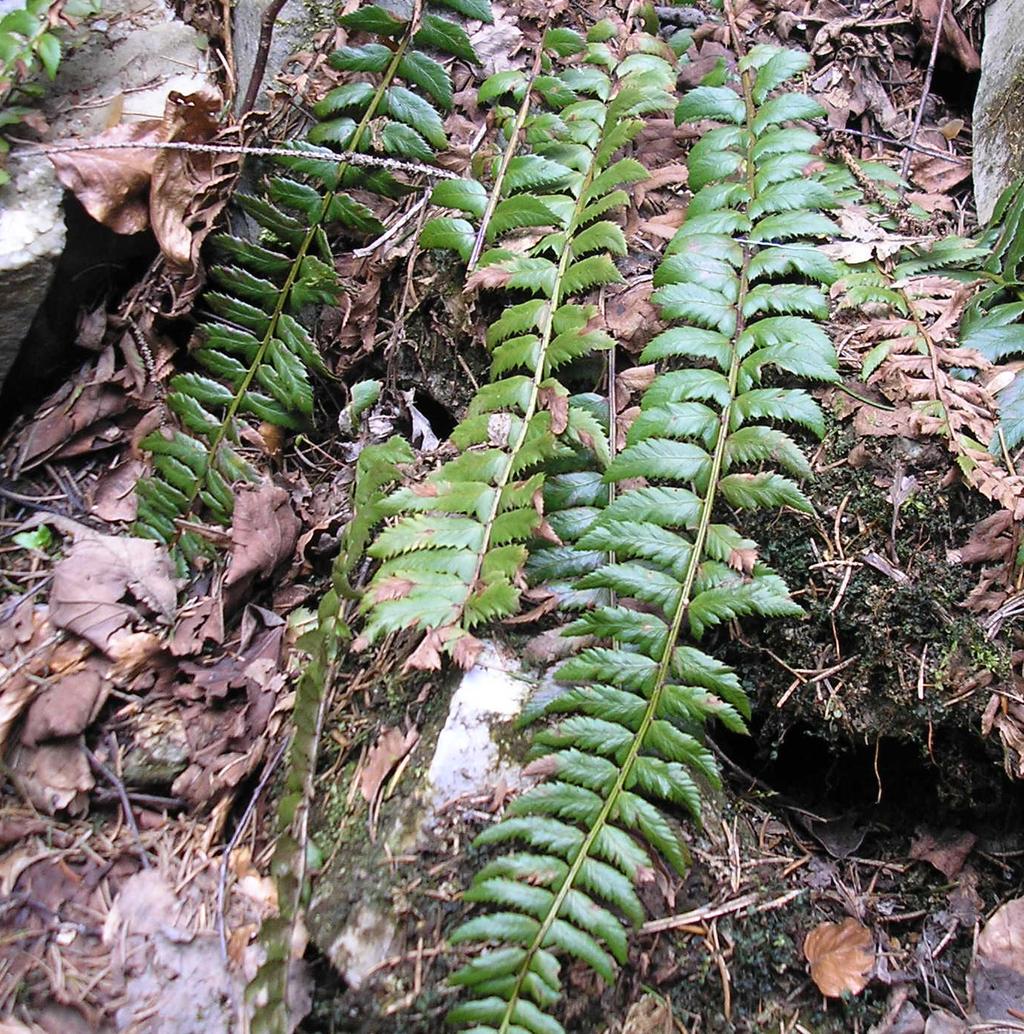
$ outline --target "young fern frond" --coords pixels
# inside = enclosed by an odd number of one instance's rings
[[[534,296],[508,306],[486,333],[493,357],[490,382],[478,392],[450,439],[459,454],[422,482],[398,491],[387,505],[398,521],[381,533],[368,552],[382,562],[364,596],[364,638],[369,642],[386,633],[414,627],[426,634],[408,663],[418,667],[438,667],[442,648],[466,664],[476,655],[470,630],[479,623],[516,612],[528,539],[547,530],[542,522],[543,463],[582,442],[607,456],[599,423],[585,408],[569,405],[569,392],[555,376],[563,365],[614,344],[596,319],[597,307],[573,301],[595,287],[621,280],[611,256],[624,250],[621,228],[604,217],[628,201],[620,186],[648,175],[635,160],[615,157],[642,127],[641,113],[666,108],[672,74],[669,62],[650,54],[663,68],[614,80],[599,70],[608,100],[574,99],[559,111],[566,137],[549,145],[565,161],[532,153],[517,155],[508,162],[487,234],[490,243],[466,285]],[[468,260],[477,231],[467,218],[439,218],[425,224],[421,246],[453,248]],[[488,206],[484,186],[463,182],[438,186],[432,200],[481,217]],[[507,236],[525,226],[548,231],[523,254],[508,245]]]
[[[463,255],[469,273],[475,268],[485,243],[508,226],[500,215],[494,228],[491,222],[504,195],[505,180],[524,140],[540,155],[548,155],[566,164],[564,150],[572,132],[558,114],[561,109],[579,100],[581,95],[591,95],[602,101],[608,100],[610,79],[597,68],[576,64],[554,73],[553,58],[570,58],[586,52],[586,64],[614,67],[614,59],[605,43],[607,38],[604,25],[593,28],[586,39],[573,30],[565,28],[549,29],[542,39],[529,74],[517,69],[495,73],[484,82],[478,92],[478,103],[496,102],[494,112],[502,155],[496,167],[483,212],[470,209],[470,214],[480,216],[475,238],[468,257]],[[512,220],[521,219],[526,213],[511,216]],[[514,103],[516,108],[507,107],[505,102]],[[520,226],[533,224],[518,222]]]
[[[628,928],[644,916],[635,885],[653,865],[652,850],[681,872],[689,861],[673,815],[678,808],[700,819],[702,783],[718,784],[717,763],[700,738],[709,717],[742,731],[749,708],[736,675],[699,646],[707,631],[736,617],[798,615],[784,582],[757,559],[757,547],[728,521],[733,511],[811,507],[795,480],[809,476],[810,466],[797,442],[773,425],[791,423],[821,436],[825,423],[816,402],[792,381],[831,382],[837,380],[835,351],[819,323],[828,313],[822,286],[837,274],[810,243],[835,229],[823,212],[832,198],[789,154],[809,155],[816,137],[793,121],[822,113],[806,96],[774,91],[808,64],[806,56],[758,46],[741,61],[741,89],[700,87],[681,100],[676,121],[719,121],[691,151],[689,173],[696,195],[656,274],[654,299],[671,327],[650,342],[640,361],[667,363],[646,392],[622,453],[612,460],[604,479],[621,490],[579,538],[579,549],[615,553],[614,559],[580,579],[578,586],[615,592],[617,604],[595,606],[570,627],[570,634],[600,636],[611,645],[586,649],[560,667],[557,678],[568,687],[541,710],[553,720],[536,736],[538,757],[526,771],[544,780],[510,804],[508,816],[478,836],[477,846],[517,844],[521,849],[494,859],[478,874],[466,898],[491,908],[458,928],[449,940],[488,946],[452,979],[469,993],[448,1019],[479,1032],[557,1034],[563,1029],[550,1013],[560,995],[558,954],[579,958],[608,982],[626,956]]]
[[[328,144],[340,153],[334,162],[310,151],[307,145],[295,144],[295,156],[277,159],[296,179],[280,174],[269,178],[266,195],[236,197],[237,204],[259,228],[259,243],[226,234],[214,239],[222,262],[210,271],[215,288],[204,295],[209,317],[199,326],[200,345],[191,355],[201,370],[175,375],[165,402],[180,426],[151,433],[140,444],[153,455],[154,475],[139,482],[136,533],[174,545],[183,568],[211,549],[207,540],[188,527],[200,514],[222,524],[231,521],[235,483],[258,480],[258,473],[239,453],[240,421],[247,416],[293,432],[309,426],[313,411],[312,374],[325,372],[314,340],[302,321],[308,306],[335,303],[340,289],[327,230],[364,235],[380,233],[382,226],[369,208],[351,194],[353,188],[395,198],[408,189],[388,170],[349,163],[344,156],[359,154],[422,164],[448,145],[440,114],[452,106],[452,85],[446,70],[426,49],[474,61],[472,48],[462,27],[418,7],[415,14],[407,22],[377,6],[366,6],[339,20],[351,32],[375,33],[386,41],[339,48],[329,59],[333,68],[352,73],[370,73],[370,81],[350,81],[330,92],[315,109],[320,121],[307,136],[311,144]],[[489,8],[484,0],[448,0],[446,5],[489,21]]]

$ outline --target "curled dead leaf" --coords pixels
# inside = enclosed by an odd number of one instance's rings
[[[149,119],[108,129],[91,140],[98,149],[51,154],[51,160],[62,183],[73,192],[94,219],[120,234],[134,234],[152,227],[162,251],[172,266],[191,267],[194,242],[188,215],[196,198],[215,177],[216,155],[155,148],[147,145],[167,143],[202,143],[210,140],[218,130],[217,116],[222,104],[221,94],[212,87],[207,87],[186,96],[172,91],[167,97],[163,119]],[[103,144],[139,144],[138,148],[102,148]]]
[[[804,954],[810,965],[812,979],[825,997],[840,997],[845,993],[858,994],[866,987],[874,964],[874,947],[871,933],[864,925],[848,916],[841,924],[822,922],[807,934],[804,944]]]
[[[72,192],[93,219],[119,234],[134,234],[145,230],[149,225],[148,203],[145,197],[158,151],[141,146],[137,149],[102,149],[51,154],[50,158],[60,182]],[[133,143],[141,145],[165,142],[164,122],[158,119],[147,119],[133,124],[116,126],[100,134],[91,141],[96,144],[120,144]]]

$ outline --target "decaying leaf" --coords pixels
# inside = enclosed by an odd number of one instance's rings
[[[50,680],[46,686],[35,698],[29,707],[21,734],[21,741],[28,746],[34,746],[44,740],[74,736],[84,732],[95,718],[106,699],[111,687],[104,675],[105,662],[94,654],[82,667]]]
[[[97,149],[52,154],[51,158],[61,182],[72,191],[93,218],[119,234],[136,234],[151,226],[163,252],[172,265],[184,267],[192,266],[193,237],[185,217],[201,189],[213,178],[216,155],[169,150],[141,146],[137,148]],[[135,143],[142,145],[174,142],[205,143],[218,131],[217,115],[223,103],[220,94],[211,86],[187,95],[171,92],[167,99],[163,118],[116,126],[91,139],[96,145]]]
[[[852,917],[847,917],[840,924],[823,922],[808,933],[804,943],[804,954],[810,965],[812,979],[825,997],[840,997],[845,993],[858,994],[866,987],[874,964],[874,949],[872,935],[865,926]]]
[[[404,758],[419,740],[419,730],[411,728],[403,732],[396,728],[389,728],[382,733],[368,753],[364,764],[358,776],[358,783],[361,794],[368,803],[372,803],[376,798],[384,781],[396,764]]]
[[[977,840],[975,835],[966,831],[944,830],[937,832],[925,829],[920,831],[910,848],[909,857],[915,860],[927,861],[949,879],[953,879],[962,869]]]
[[[293,555],[301,527],[293,509],[288,492],[267,480],[254,487],[245,486],[237,492],[231,532],[232,544],[231,562],[225,580],[225,587],[251,584],[256,577],[270,577],[276,569]]]
[[[119,234],[132,234],[144,231],[149,225],[149,208],[145,194],[148,189],[157,153],[155,149],[141,147],[137,149],[119,149],[79,151],[49,156],[62,184],[73,193],[93,219]],[[136,123],[115,126],[92,139],[94,144],[151,144],[165,142],[163,119],[147,119]]]
[[[172,265],[186,268],[194,265],[193,236],[188,224],[188,217],[193,201],[205,185],[214,178],[216,154],[164,150],[158,152],[152,169],[149,214],[155,236],[163,254]],[[204,142],[209,140],[218,130],[217,116],[223,102],[219,92],[210,87],[186,96],[173,92],[168,97],[164,118],[164,131],[168,142]]]
[[[142,617],[139,610],[124,599],[129,595],[167,623],[174,617],[177,590],[173,574],[173,566],[166,549],[154,542],[136,538],[96,535],[75,541],[64,559],[55,566],[50,597],[50,620],[57,627],[74,632],[105,653],[110,651],[112,638],[130,623]]]
[[[1024,999],[1024,898],[1017,898],[1002,905],[991,917],[978,937],[975,957],[972,962],[969,981],[972,1003],[978,1018],[987,1022],[1008,1022],[1019,1020]]]
[[[78,738],[49,742],[36,747],[21,747],[12,755],[11,768],[12,777],[19,789],[37,809],[47,814],[54,814],[65,810],[75,815],[83,814],[88,807],[87,793],[96,784]]]

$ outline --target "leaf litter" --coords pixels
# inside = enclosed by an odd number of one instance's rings
[[[237,163],[150,149],[59,156],[60,175],[99,220],[121,233],[153,228],[168,267],[189,270],[190,286],[171,289],[155,275],[136,300],[163,299],[82,321],[79,343],[92,357],[5,440],[3,474],[18,494],[55,499],[56,513],[33,512],[69,540],[43,565],[21,571],[0,623],[0,736],[9,743],[13,796],[0,812],[3,887],[10,900],[0,919],[19,939],[30,933],[39,951],[6,952],[13,965],[0,983],[7,1001],[19,981],[38,1002],[57,996],[91,1021],[156,1012],[167,1030],[196,1030],[196,1009],[207,1007],[203,1029],[224,1030],[255,961],[257,923],[274,908],[264,827],[257,826],[253,853],[228,855],[227,968],[214,936],[215,871],[232,812],[283,736],[302,614],[263,606],[297,588],[319,597],[325,569],[303,534],[313,528],[326,553],[345,518],[342,507],[309,503],[341,482],[348,462],[326,442],[304,452],[296,443],[261,443],[276,475],[238,493],[227,570],[205,570],[185,588],[155,545],[123,535],[141,462],[132,446],[159,423],[157,382],[173,370],[175,350],[151,312],[187,313],[202,273],[198,250],[223,206]],[[788,931],[787,973],[798,970],[800,936],[821,994],[867,996],[872,972],[885,987],[884,952],[933,976],[943,965],[947,917],[958,940],[970,926],[951,901],[979,899],[977,869],[992,846],[972,830],[922,829],[888,862],[957,881],[949,902],[928,900],[910,941],[890,936],[904,893],[888,869],[864,870],[853,851],[807,853],[798,834],[757,810],[744,814],[768,867],[792,868],[778,900],[795,889],[811,898],[816,926],[806,912]],[[812,50],[817,66],[808,76],[828,108],[830,126],[906,140],[939,7],[935,0],[859,5],[736,1],[739,25]],[[666,120],[638,142],[638,157],[655,169],[626,220],[631,253],[649,255],[601,298],[603,319],[626,353],[616,383],[621,435],[632,417],[630,397],[647,373],[627,365],[654,332],[649,276],[652,262],[676,229],[685,198],[686,133]],[[338,309],[325,313],[322,330],[338,377],[362,369],[398,330],[407,349],[406,319],[433,287],[407,235],[400,232],[369,255],[340,257],[346,289]],[[958,522],[948,552],[977,583],[965,605],[1000,629],[1017,598],[1017,531],[1007,510]],[[937,338],[942,390],[963,401],[962,426],[983,440],[992,425],[993,376],[1012,376],[950,346],[961,307],[954,287],[933,282],[916,301]],[[963,113],[934,95],[917,144],[939,154],[912,153],[910,201],[926,213],[946,212],[963,200],[970,129],[949,130]],[[913,407],[924,375],[919,363],[897,351],[875,380],[855,388],[895,410],[854,403],[845,410],[857,441],[926,442],[937,429]],[[971,971],[971,1017],[998,1023],[1020,999],[1020,901],[999,906],[982,929]],[[1015,643],[1012,675],[988,672],[973,690],[966,672],[952,691],[982,695],[987,703],[975,726],[997,746],[1009,775],[1024,779],[1024,714],[1018,701],[1020,657]],[[492,69],[524,67],[548,17],[568,17],[561,3],[498,6],[495,25],[475,28],[471,38]],[[341,742],[370,744],[353,784],[372,805],[417,742],[415,725],[360,716]],[[162,120],[111,129],[104,141],[210,140],[218,132],[219,97],[174,98]],[[773,915],[769,909],[732,929],[702,915],[680,926],[699,948],[702,966],[720,977],[718,1005],[729,1013],[730,975],[742,962],[727,938]],[[864,213],[846,211],[834,258],[883,263],[920,237],[913,227],[887,232]],[[713,830],[698,844],[715,887],[699,897],[741,918],[750,906],[727,910],[751,890],[725,834]],[[730,60],[721,25],[700,13],[681,83],[692,87]],[[970,5],[948,5],[941,54],[967,72],[977,60],[978,14]],[[472,102],[472,78],[459,69],[454,164],[465,170],[481,112]],[[660,996],[638,993],[625,1028],[639,1032],[684,1029]],[[295,63],[293,83],[313,102],[338,80],[312,50]],[[644,959],[644,977],[669,989],[688,961],[659,942]],[[91,767],[85,748],[122,783],[137,823],[146,869],[114,788]],[[899,144],[845,136],[860,158],[899,160]],[[888,328],[877,313],[847,345],[863,354]],[[404,307],[392,298],[394,276],[410,269],[419,299]],[[566,641],[548,626],[531,640],[540,658],[549,661]],[[799,688],[842,696],[802,658]],[[432,447],[436,424],[418,407],[419,393],[406,413]],[[927,1032],[956,1028],[960,1020],[936,1007],[927,1018]],[[910,1002],[892,997],[890,1031],[901,1030]],[[5,499],[3,516],[20,529],[30,512]],[[375,214],[387,223],[408,204],[375,201]],[[57,987],[43,950],[59,953],[63,984]],[[584,2],[582,18],[626,14]],[[428,643],[417,663],[432,670],[438,644]],[[835,922],[837,902],[865,919]],[[532,617],[543,626],[552,608],[544,597]],[[676,890],[663,880],[663,919]],[[961,369],[977,370],[977,384],[956,380]],[[123,314],[146,310],[133,327]],[[987,890],[982,914],[997,903]]]

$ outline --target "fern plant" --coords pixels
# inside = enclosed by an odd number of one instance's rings
[[[446,69],[428,50],[470,61],[476,59],[464,29],[450,20],[422,10],[407,20],[371,4],[339,19],[351,33],[373,34],[383,40],[339,48],[329,59],[333,68],[362,76],[333,89],[316,107],[318,122],[308,135],[309,145],[295,144],[295,155],[277,160],[298,177],[271,175],[265,195],[239,195],[235,202],[259,229],[259,242],[225,234],[214,240],[223,262],[210,271],[217,288],[204,295],[209,315],[198,330],[199,345],[191,355],[200,370],[174,376],[165,403],[180,424],[152,433],[141,444],[153,457],[154,475],[139,483],[137,533],[175,546],[181,567],[189,566],[211,549],[199,526],[201,514],[221,524],[231,520],[235,483],[256,480],[259,475],[238,451],[241,421],[247,416],[293,432],[309,426],[313,412],[312,375],[326,372],[305,319],[311,307],[334,303],[341,288],[335,271],[328,229],[364,235],[380,233],[382,225],[353,190],[397,198],[408,189],[388,168],[366,167],[365,156],[398,166],[428,163],[448,144],[441,117],[452,105],[452,84]],[[441,0],[448,7],[482,20],[491,19],[487,0]],[[321,143],[338,150],[338,160],[322,158]]]
[[[825,214],[833,195],[816,179],[803,174],[817,137],[797,121],[821,115],[818,105],[801,94],[775,91],[809,63],[804,54],[756,46],[740,63],[740,88],[702,86],[690,92],[676,108],[677,122],[716,121],[689,156],[690,207],[656,274],[654,298],[671,327],[649,343],[640,361],[666,364],[647,390],[623,452],[612,460],[603,479],[619,490],[579,539],[578,548],[614,554],[612,559],[578,581],[579,587],[613,592],[618,602],[596,606],[573,623],[568,634],[598,636],[611,644],[583,650],[557,671],[565,690],[540,709],[551,721],[534,737],[538,756],[526,770],[543,781],[510,804],[507,817],[478,836],[477,846],[518,846],[484,865],[465,897],[489,908],[454,931],[451,942],[486,947],[452,978],[468,992],[448,1020],[480,1032],[557,1034],[563,1029],[551,1013],[560,995],[559,954],[581,960],[608,982],[628,954],[628,927],[644,915],[635,886],[654,865],[652,851],[682,872],[688,857],[676,825],[677,809],[699,819],[703,784],[719,781],[715,760],[701,740],[701,726],[711,717],[741,731],[749,709],[737,676],[701,645],[710,630],[737,617],[799,614],[782,580],[759,561],[756,544],[730,523],[734,511],[811,507],[795,480],[811,475],[804,452],[777,424],[791,423],[820,436],[825,422],[815,401],[793,381],[836,381],[836,356],[820,324],[829,311],[821,288],[837,275],[831,263],[804,243],[837,231]]]
[[[640,114],[668,107],[672,68],[659,53],[638,54],[617,66],[614,78],[596,66],[575,77],[576,85],[592,94],[563,104],[556,120],[545,121],[554,137],[499,163],[491,202],[484,185],[473,181],[446,182],[435,187],[433,201],[477,218],[491,215],[482,233],[489,246],[467,281],[467,288],[488,288],[513,298],[485,335],[493,356],[490,382],[478,392],[450,440],[457,454],[422,482],[399,490],[386,506],[399,519],[381,533],[368,552],[382,562],[364,596],[364,642],[372,642],[383,634],[413,627],[425,634],[408,664],[418,667],[438,667],[444,650],[464,665],[472,662],[477,648],[470,631],[480,622],[509,615],[517,610],[528,541],[539,532],[554,537],[542,516],[543,463],[574,445],[586,444],[607,459],[601,426],[585,407],[569,405],[569,391],[555,376],[567,363],[614,344],[598,322],[596,307],[575,300],[596,287],[621,280],[611,256],[626,253],[622,229],[606,217],[629,200],[622,186],[648,175],[635,159],[615,157],[643,126]],[[468,217],[435,218],[422,229],[421,246],[454,249],[465,261],[471,259],[478,231]],[[508,238],[526,226],[540,238],[523,252]],[[584,62],[607,51],[602,42],[600,51],[584,50]]]

